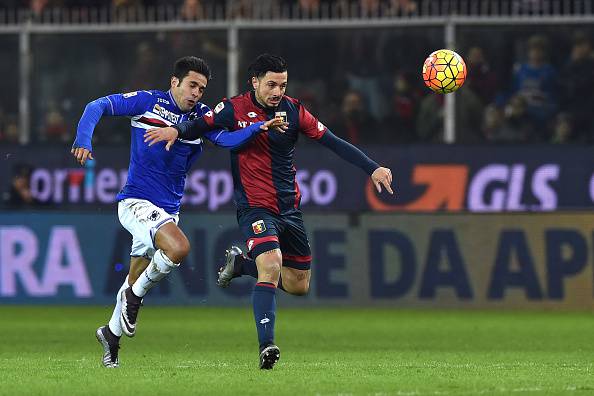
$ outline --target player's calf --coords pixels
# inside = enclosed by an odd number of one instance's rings
[[[172,261],[163,251],[159,249],[155,253],[149,265],[132,286],[121,293],[122,312],[120,319],[122,330],[127,336],[132,337],[135,335],[138,314],[142,301],[147,292],[170,273],[172,269],[177,268],[179,264]]]

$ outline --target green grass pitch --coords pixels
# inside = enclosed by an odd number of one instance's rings
[[[100,366],[101,349],[94,337],[95,328],[104,322],[110,312],[109,307],[34,307],[2,306],[0,312],[0,395],[250,395],[519,395],[594,394],[594,319],[590,313],[457,311],[362,309],[280,309],[277,315],[276,339],[281,351],[281,360],[271,372],[258,370],[255,328],[250,308],[158,307],[145,306],[141,312],[136,338],[123,340],[119,369],[105,369]]]

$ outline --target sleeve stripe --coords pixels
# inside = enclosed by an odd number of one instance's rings
[[[106,97],[110,104],[111,110],[111,115],[114,115],[115,113],[114,109],[113,104],[109,98],[109,97],[106,96]]]

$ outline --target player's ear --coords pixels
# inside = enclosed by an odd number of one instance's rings
[[[256,77],[254,76],[251,78],[251,82],[254,89],[255,91],[258,88],[259,84],[259,79]]]
[[[179,86],[179,79],[175,76],[173,76],[172,75],[170,85],[171,83],[171,88],[173,88]]]

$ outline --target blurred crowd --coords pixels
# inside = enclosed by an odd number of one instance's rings
[[[283,55],[289,62],[289,95],[299,98],[315,114],[337,134],[356,144],[399,144],[444,142],[444,96],[430,92],[422,83],[420,67],[428,53],[443,46],[443,28],[407,27],[408,28],[295,30],[263,35],[259,31],[245,30],[240,37],[239,70],[241,82],[250,60],[261,51]],[[497,40],[493,40],[493,30],[488,27],[475,27],[457,32],[457,50],[467,62],[468,80],[456,94],[456,142],[463,144],[499,143],[563,143],[594,144],[594,122],[590,114],[594,104],[594,79],[593,28],[586,25],[582,28],[574,26],[524,29],[511,26],[501,30]],[[31,104],[31,142],[70,143],[73,138],[78,120],[86,102],[109,93],[145,89],[167,89],[171,64],[178,57],[191,54],[203,57],[210,63],[215,75],[204,99],[212,107],[226,94],[227,48],[225,32],[193,31],[140,34],[109,34],[59,38],[40,35],[31,43],[34,56]],[[0,96],[0,143],[17,143],[19,139],[18,110],[14,97]],[[101,144],[122,144],[127,137],[125,133],[114,133],[114,124],[102,120],[94,141]],[[0,36],[0,56],[8,60],[0,65],[0,70],[5,76],[18,67],[18,58],[10,55]],[[188,18],[196,18],[203,0],[180,1]],[[32,8],[36,4],[94,4],[98,1],[27,1]],[[388,3],[413,11],[417,3],[411,0],[392,0]],[[0,85],[4,92],[19,90],[15,79],[5,79]],[[300,7],[317,7],[323,0],[300,0],[292,2]],[[254,2],[234,0],[226,4],[247,5]],[[387,2],[360,0],[360,6]],[[58,48],[78,48],[61,51],[61,57],[54,56]],[[131,3],[123,0],[113,0],[114,5]],[[157,4],[157,0],[146,1],[142,4]],[[249,86],[240,84],[240,92]],[[126,128],[122,122],[117,128]]]
[[[579,14],[592,12],[591,0],[483,0],[479,1],[459,0],[3,0],[0,4],[0,10],[15,9],[28,9],[33,20],[40,18],[44,12],[49,10],[56,15],[62,10],[67,10],[103,9],[109,9],[108,18],[127,20],[150,19],[148,13],[137,13],[125,14],[127,10],[154,8],[161,11],[162,16],[168,19],[187,19],[192,20],[218,17],[231,18],[274,18],[279,16],[303,18],[314,17],[386,17],[437,14],[531,14],[550,14],[562,13]]]

